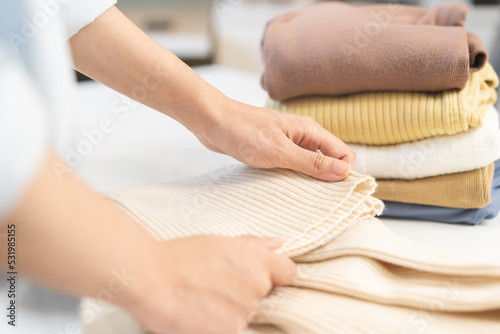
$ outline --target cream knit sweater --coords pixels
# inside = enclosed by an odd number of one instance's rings
[[[355,170],[361,173],[370,175],[378,179],[415,179],[462,172],[474,170],[487,166],[500,158],[500,141],[499,116],[495,108],[490,106],[485,117],[483,126],[451,136],[437,136],[409,143],[381,146],[351,144],[349,145],[356,153],[356,159]]]
[[[341,183],[327,183],[287,170],[263,170],[242,166],[223,169],[213,173],[178,183],[141,186],[113,191],[106,194],[159,239],[166,240],[200,234],[278,236],[285,240],[282,252],[291,256],[298,265],[298,277],[293,286],[276,289],[271,295],[262,301],[259,315],[248,329],[248,333],[339,333],[344,334],[365,333],[376,334],[399,333],[500,333],[500,264],[477,263],[416,244],[395,235],[373,216],[380,213],[383,207],[381,202],[371,197],[376,185],[371,177],[354,173]]]

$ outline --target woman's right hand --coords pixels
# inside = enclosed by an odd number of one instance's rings
[[[132,299],[139,301],[133,305],[123,305],[140,323],[147,330],[156,334],[238,334],[246,327],[256,313],[259,301],[270,293],[273,286],[288,285],[292,283],[296,274],[295,264],[287,257],[273,252],[282,246],[280,239],[271,239],[248,236],[232,238],[213,236],[197,236],[160,243],[154,247],[149,266],[133,285],[140,288],[141,294]]]
[[[87,296],[93,298],[104,298],[128,311],[149,331],[158,334],[232,334],[245,327],[257,309],[257,302],[267,295],[273,286],[291,284],[295,275],[295,264],[287,257],[274,252],[282,245],[279,240],[246,236],[235,238],[208,236],[191,237],[160,243],[145,229],[128,214],[105,198],[95,193],[70,172],[57,166],[63,166],[54,153],[49,152],[21,198],[4,222],[0,221],[0,234],[7,233],[8,225],[15,224],[22,237],[22,245],[17,255],[16,269],[24,276],[45,285],[76,296]],[[6,258],[7,247],[0,247],[0,258]],[[0,270],[8,271],[4,262],[0,261]]]

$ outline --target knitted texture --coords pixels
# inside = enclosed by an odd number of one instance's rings
[[[456,2],[448,3],[432,8],[428,8],[395,4],[384,4],[359,7],[339,2],[330,1],[310,6],[275,18],[269,22],[263,37],[262,50],[265,69],[260,82],[274,100],[282,100],[305,95],[339,95],[367,91],[438,91],[464,88],[471,72],[481,68],[487,60],[487,52],[478,37],[467,32],[463,26],[468,10],[466,6]]]
[[[498,117],[498,113],[492,105],[488,110],[482,127],[477,128],[452,136],[438,136],[410,143],[384,146],[373,146],[353,144],[349,145],[356,153],[355,171],[370,175],[376,178],[414,179],[468,171],[484,167],[500,159],[500,133]]]
[[[494,171],[494,164],[490,164],[489,166],[467,172],[457,173],[412,180],[391,180],[377,179],[378,188],[374,196],[382,200],[446,207],[469,209],[486,207],[491,201],[491,193]]]
[[[474,332],[498,333],[500,327],[500,264],[479,263],[416,244],[393,234],[385,225],[372,217],[382,209],[381,202],[371,197],[376,185],[372,178],[356,173],[339,183],[324,182],[287,170],[260,170],[248,167],[236,167],[178,183],[141,186],[113,191],[105,194],[161,240],[167,240],[201,234],[211,234],[227,236],[252,235],[281,237],[286,241],[282,252],[292,256],[298,267],[298,277],[293,286],[276,289],[260,303],[260,313],[246,333],[273,334],[332,333],[332,328],[343,334],[365,333],[380,334],[405,332],[415,325],[414,317],[423,313],[430,319],[427,333],[462,334]]]
[[[495,168],[491,192],[490,190],[491,203],[482,208],[474,209],[466,209],[448,208],[436,206],[423,205],[407,203],[384,201],[385,207],[382,215],[386,217],[392,217],[412,219],[450,223],[464,223],[474,225],[481,223],[484,219],[491,219],[497,216],[500,211],[500,159],[495,164]]]
[[[330,334],[334,333],[351,334],[421,333],[432,334],[469,334],[473,333],[492,334],[498,334],[500,329],[500,312],[458,313],[446,313],[408,308],[368,302],[347,296],[326,293],[317,290],[296,288],[277,288],[272,293],[264,303],[262,315],[256,322],[263,324],[272,324],[280,330],[272,332],[269,327],[264,333],[252,327],[246,334],[275,334],[279,333],[296,334]],[[429,300],[430,308],[439,309],[439,305],[446,302],[449,298],[453,298],[455,291],[443,284],[441,292],[445,297],[436,296]]]
[[[145,227],[160,239],[167,240],[194,235],[213,234],[228,236],[237,236],[243,234],[250,234],[267,237],[280,236],[285,241],[281,251],[290,256],[296,256],[316,248],[328,242],[360,219],[380,214],[383,208],[382,202],[371,197],[376,184],[373,178],[355,172],[342,183],[331,183],[319,182],[311,177],[306,177],[296,172],[281,169],[265,170],[246,167],[237,167],[233,170],[222,169],[211,174],[168,185],[149,185],[119,190],[106,194],[126,209],[129,213],[140,222],[146,222]]]
[[[488,106],[495,103],[497,96],[495,89],[498,85],[498,76],[488,62],[482,70],[471,74],[470,79],[463,90],[452,90],[434,93],[422,92],[375,92],[354,94],[340,97],[316,96],[302,97],[281,102],[268,100],[267,106],[273,109],[312,117],[321,125],[345,142],[373,145],[382,145],[395,144],[414,141],[440,135],[453,135],[482,125]]]

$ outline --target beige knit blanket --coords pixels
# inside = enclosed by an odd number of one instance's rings
[[[202,234],[213,234],[225,236],[253,235],[270,237],[278,236],[284,239],[284,246],[280,251],[291,256],[298,265],[298,277],[293,286],[275,289],[261,304],[260,314],[248,329],[248,333],[342,333],[368,333],[372,334],[405,333],[500,333],[500,264],[479,263],[422,246],[396,236],[374,217],[383,209],[382,203],[370,196],[377,185],[371,177],[354,173],[341,183],[327,183],[287,170],[262,170],[239,165],[182,182],[141,186],[113,191],[106,194],[159,239],[165,240]]]

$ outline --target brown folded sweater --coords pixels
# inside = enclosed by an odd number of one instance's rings
[[[486,49],[478,37],[466,31],[463,26],[468,9],[465,5],[455,2],[444,4],[435,8],[426,8],[396,4],[384,4],[360,7],[337,2],[325,2],[277,17],[270,21],[265,32],[262,47],[265,70],[261,79],[262,86],[275,101],[306,95],[339,95],[358,92],[387,90],[396,91],[438,91],[464,88],[471,73],[480,69],[488,59]]]

